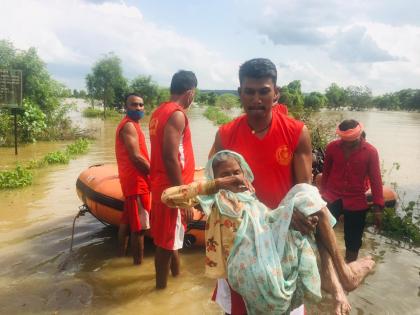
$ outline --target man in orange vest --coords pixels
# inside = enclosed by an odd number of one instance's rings
[[[161,104],[153,113],[149,125],[149,132],[151,144],[151,167],[150,172],[151,176],[152,206],[152,235],[156,247],[155,258],[156,280],[156,288],[161,289],[166,288],[169,271],[175,276],[179,275],[180,264],[178,249],[182,248],[186,222],[192,219],[192,209],[169,208],[161,202],[162,191],[172,186],[192,183],[194,176],[195,164],[188,118],[185,113],[193,101],[197,84],[197,80],[194,72],[181,70],[174,74],[171,81],[170,91],[171,95],[170,100]]]
[[[216,135],[212,151],[217,152],[224,149],[235,151],[241,154],[249,165],[254,175],[254,186],[256,195],[260,201],[270,208],[276,208],[280,202],[293,185],[300,183],[311,183],[312,155],[312,149],[309,131],[303,123],[284,114],[277,103],[280,93],[277,86],[277,71],[275,66],[269,59],[257,58],[248,61],[241,65],[239,72],[240,85],[238,92],[245,114],[220,127]],[[335,299],[336,314],[347,314],[351,309],[334,269],[331,258],[325,250],[320,247],[320,254],[323,255],[322,264],[323,285],[329,288]],[[219,279],[217,289],[213,297],[225,311],[233,315],[242,315],[246,313],[244,302],[239,294],[230,289],[229,285]],[[307,234],[316,224],[317,218],[305,219],[296,210],[291,222],[295,229]],[[303,314],[303,309],[299,308],[292,314]],[[220,288],[225,288],[223,293],[219,293]],[[220,294],[224,299],[217,299]]]
[[[128,234],[130,234],[132,255],[134,264],[141,264],[143,258],[144,238],[144,234],[146,230],[150,229],[149,215],[150,211],[150,182],[149,177],[150,163],[144,135],[140,126],[139,121],[144,115],[144,103],[142,97],[134,93],[130,93],[126,98],[125,104],[127,113],[118,126],[116,132],[115,152],[118,166],[119,178],[123,194],[125,198],[124,207],[118,234],[119,244],[119,256],[125,256],[128,240]]]

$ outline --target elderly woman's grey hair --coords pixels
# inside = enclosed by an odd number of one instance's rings
[[[242,169],[241,162],[236,155],[231,154],[228,152],[222,152],[220,153],[216,153],[212,164],[213,172],[215,172],[215,170],[220,164],[225,162],[229,160],[230,159],[234,159]]]

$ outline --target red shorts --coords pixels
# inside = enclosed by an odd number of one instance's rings
[[[144,194],[140,195],[136,195],[125,197],[124,208],[120,222],[122,224],[130,224],[130,232],[138,232],[141,230],[146,230],[150,228],[150,194]]]
[[[184,233],[186,229],[186,224],[184,216],[181,214],[181,210],[177,208],[170,208],[161,202],[152,200],[151,223],[151,230],[153,239],[156,246],[169,250],[176,250],[183,247]]]

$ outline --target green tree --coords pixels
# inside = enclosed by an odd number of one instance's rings
[[[350,107],[350,109],[355,110],[363,110],[368,108],[372,106],[372,93],[370,89],[366,86],[350,86],[346,88],[346,105]]]
[[[157,104],[159,104],[170,99],[170,92],[169,88],[165,88],[159,87],[158,89]]]
[[[218,97],[216,93],[214,92],[211,92],[207,93],[207,104],[210,106],[215,106],[216,104],[217,97]]]
[[[216,107],[222,108],[223,109],[228,110],[234,107],[239,107],[240,105],[240,103],[238,97],[234,95],[229,93],[226,93],[219,96],[216,101]]]
[[[158,105],[160,100],[159,97],[159,88],[157,84],[152,81],[151,76],[138,76],[131,82],[130,87],[130,92],[134,92],[140,94],[144,100],[145,106],[149,108],[153,108]]]
[[[325,95],[327,99],[327,105],[329,108],[336,109],[345,106],[346,94],[345,88],[339,87],[336,83],[332,83],[326,90]]]
[[[400,107],[400,102],[398,96],[394,93],[387,93],[387,94],[373,98],[373,106],[379,109],[384,110],[398,110]]]
[[[112,53],[110,53],[95,63],[92,69],[92,72],[86,76],[86,85],[89,96],[93,99],[98,99],[102,101],[105,109],[107,107],[112,107],[121,106],[124,101],[124,97],[127,90],[127,81],[122,72],[121,59]]]
[[[322,93],[318,92],[311,92],[311,93],[305,96],[304,99],[304,105],[305,109],[309,109],[315,111],[319,111],[320,108],[325,107],[328,101],[326,97]]]
[[[297,118],[301,117],[303,113],[304,107],[304,97],[301,91],[301,84],[299,80],[294,80],[287,85],[280,88],[280,97],[279,102],[287,105],[290,112]]]
[[[197,90],[195,97],[196,102],[200,104],[201,105],[207,105],[208,103],[208,93],[204,93],[200,91],[197,88],[196,92]]]
[[[64,85],[52,79],[46,68],[45,64],[38,55],[35,48],[30,48],[27,50],[19,50],[15,49],[12,43],[4,40],[0,40],[0,68],[5,69],[13,69],[22,71],[22,91],[23,97],[39,106],[45,113],[55,110],[59,104],[59,97],[65,94],[66,89]]]
[[[0,40],[0,68],[9,70],[13,69],[22,71],[23,114],[18,118],[19,136],[19,141],[22,142],[34,141],[38,139],[50,140],[55,139],[70,138],[75,136],[74,131],[71,127],[70,122],[66,115],[70,107],[66,106],[60,106],[60,98],[69,96],[69,91],[64,84],[60,83],[52,78],[46,68],[45,64],[39,57],[35,48],[30,48],[27,50],[21,50],[15,49],[12,43],[4,40]],[[0,145],[10,145],[12,142],[12,126],[9,111],[3,110],[0,113]]]

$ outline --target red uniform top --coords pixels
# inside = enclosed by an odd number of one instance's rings
[[[178,156],[182,169],[182,177],[184,185],[192,182],[194,178],[195,164],[191,139],[191,134],[187,117],[183,108],[178,104],[174,102],[163,102],[153,113],[149,125],[149,130],[151,145],[151,157],[152,155],[150,174],[152,180],[151,183],[152,197],[154,201],[160,202],[163,190],[164,190],[172,185],[167,175],[165,166],[163,160],[162,152],[163,144],[164,128],[168,120],[175,111],[181,111],[185,116],[185,126],[181,141],[179,148]]]
[[[126,197],[139,194],[146,194],[150,192],[150,183],[149,176],[141,173],[130,159],[127,149],[120,135],[120,132],[127,122],[132,122],[136,129],[138,137],[140,153],[145,159],[149,161],[149,157],[147,149],[144,135],[138,122],[131,119],[126,115],[119,124],[116,131],[115,151],[118,166],[119,178],[123,194]]]
[[[258,199],[270,208],[275,209],[293,185],[292,167],[293,153],[295,150],[304,124],[301,122],[281,114],[276,111],[272,111],[272,123],[266,135],[261,139],[255,136],[248,124],[246,115],[242,115],[233,121],[224,125],[219,128],[219,134],[223,148],[238,152],[242,155],[249,165],[253,173],[255,178],[253,183]]]
[[[274,111],[279,111],[277,112],[281,113],[285,115],[288,115],[288,109],[286,105],[284,104],[278,103],[274,105],[272,109]]]
[[[365,193],[366,189],[366,177],[368,177],[370,182],[373,199],[373,203],[382,207],[384,206],[383,192],[378,153],[376,149],[364,140],[361,141],[359,148],[352,152],[346,160],[341,146],[342,140],[335,140],[328,145],[326,149],[326,154],[323,169],[321,188],[323,198],[330,203],[339,199],[343,200],[343,209],[355,211],[368,209]]]

